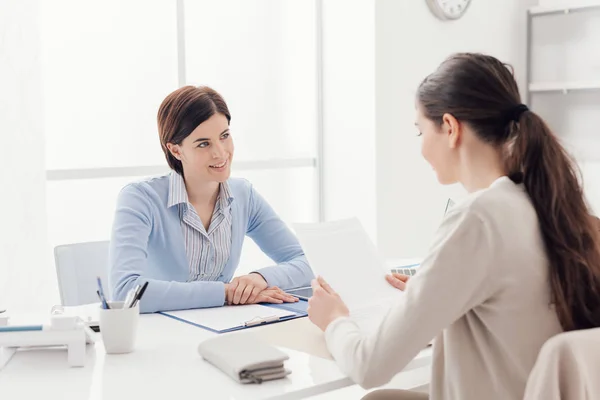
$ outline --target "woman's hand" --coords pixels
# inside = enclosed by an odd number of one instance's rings
[[[226,304],[238,305],[245,304],[297,302],[297,298],[286,293],[278,287],[267,287],[267,283],[261,275],[255,273],[235,278],[229,284],[225,284],[226,300]]]
[[[410,276],[397,273],[392,273],[394,274],[390,274],[386,275],[386,281],[396,288],[403,291],[406,289],[406,286]]]
[[[260,274],[254,273],[234,278],[226,287],[226,300],[228,304],[251,304],[255,302],[256,298],[263,290],[267,289],[268,285],[265,279]]]
[[[345,316],[349,316],[349,310],[341,298],[321,276],[312,281],[313,294],[308,303],[308,315],[310,320],[324,332],[329,324],[339,317]]]
[[[295,297],[286,293],[281,289],[277,287],[269,287],[258,294],[254,299],[250,299],[246,304],[271,303],[277,304],[297,302],[298,298]]]

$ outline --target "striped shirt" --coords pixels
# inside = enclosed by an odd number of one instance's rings
[[[228,261],[217,280],[188,282],[190,268],[179,210],[184,204],[168,207],[171,173],[128,184],[121,191],[118,196],[109,250],[109,278],[110,294],[113,300],[123,300],[129,291],[137,285],[151,282],[139,306],[142,313],[162,311],[191,309],[222,306],[225,302],[225,285],[232,280],[239,266],[245,238],[251,238],[274,264],[256,270],[266,279],[269,286],[276,286],[285,289],[307,286],[314,276],[300,245],[294,235],[266,201],[247,180],[240,178],[227,179],[227,186],[234,201],[230,201],[231,223],[231,244]]]
[[[221,183],[218,198],[214,208],[209,227],[207,232],[200,218],[195,209],[189,201],[184,180],[177,172],[171,172],[167,207],[178,206],[180,221],[185,244],[186,253],[189,265],[189,273],[188,282],[197,281],[216,281],[222,273],[229,259],[231,248],[232,228],[231,205],[233,199],[227,182]]]

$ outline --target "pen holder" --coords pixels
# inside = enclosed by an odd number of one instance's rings
[[[108,302],[110,309],[105,309],[101,308],[99,314],[99,326],[106,353],[111,354],[122,354],[132,352],[134,348],[139,317],[139,301],[133,308],[123,308],[124,302]]]

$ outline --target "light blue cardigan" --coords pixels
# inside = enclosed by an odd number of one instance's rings
[[[250,183],[244,179],[232,178],[228,180],[233,200],[231,204],[232,220],[232,239],[230,257],[218,281],[201,281],[187,282],[189,275],[189,266],[186,254],[178,207],[167,208],[169,185],[169,174],[140,182],[129,184],[119,193],[110,246],[109,285],[113,300],[123,300],[129,290],[139,284],[150,282],[140,304],[141,312],[150,312],[221,306],[225,303],[224,283],[230,282],[239,263],[243,241],[246,235],[252,238],[258,245],[277,265],[257,270],[266,280],[269,286],[276,286],[285,289],[309,285],[313,275],[297,239],[264,199],[254,189]]]

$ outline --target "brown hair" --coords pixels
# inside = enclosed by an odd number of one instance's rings
[[[173,156],[167,147],[167,143],[179,144],[196,129],[196,127],[217,113],[223,114],[230,123],[231,117],[227,106],[221,95],[211,88],[204,86],[185,86],[174,91],[165,98],[159,108],[157,118],[159,135],[162,148],[169,166],[183,176],[183,170],[181,162]]]
[[[521,103],[519,91],[511,70],[504,64],[493,57],[480,54],[462,53],[451,56],[440,65],[437,70],[423,81],[418,90],[417,99],[426,117],[440,124],[445,113],[451,114],[458,120],[469,125],[482,140],[506,150],[506,169],[511,179],[517,183],[523,183],[531,199],[537,214],[549,263],[552,300],[562,327],[566,331],[600,326],[600,237],[595,221],[591,216],[585,201],[575,165],[556,137],[541,118]]]

